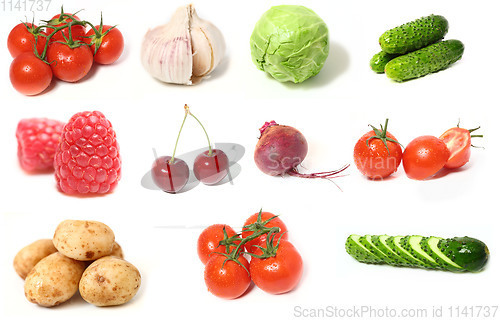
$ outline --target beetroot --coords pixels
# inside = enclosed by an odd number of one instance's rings
[[[338,170],[332,171],[308,174],[302,174],[298,172],[297,168],[302,162],[307,155],[308,147],[307,141],[300,131],[290,126],[279,125],[274,121],[264,123],[260,130],[261,135],[254,152],[254,160],[258,168],[266,174],[273,176],[288,174],[294,176],[306,178],[332,178],[337,174],[346,169],[347,165]]]

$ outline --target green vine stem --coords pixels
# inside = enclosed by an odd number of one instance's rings
[[[256,222],[252,224],[243,227],[242,232],[250,231],[253,233],[240,241],[238,238],[241,233],[230,237],[228,237],[225,227],[223,229],[224,239],[219,242],[219,246],[221,245],[225,247],[228,253],[214,252],[212,254],[214,253],[222,255],[226,257],[222,266],[229,260],[233,261],[243,267],[249,272],[238,260],[239,256],[245,253],[254,257],[260,257],[247,252],[241,252],[241,248],[247,243],[265,234],[268,234],[266,241],[266,245],[269,249],[269,252],[259,246],[256,246],[265,252],[262,257],[268,257],[275,256],[277,249],[278,249],[281,238],[285,233],[281,234],[276,246],[273,245],[275,236],[282,230],[278,227],[266,227],[265,225],[274,219],[279,216],[274,216],[265,221],[261,221],[262,209],[260,209]],[[235,249],[229,253],[230,246],[236,247]],[[238,246],[234,243],[238,241]]]

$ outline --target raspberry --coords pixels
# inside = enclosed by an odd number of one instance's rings
[[[61,134],[64,123],[58,121],[45,118],[32,118],[30,119],[22,119],[18,124],[16,132],[16,136],[18,143],[18,156],[21,167],[25,170],[30,172],[45,171],[53,170],[55,153]]]
[[[80,194],[95,193],[100,194],[110,192],[115,188],[121,176],[121,163],[116,135],[111,124],[100,111],[81,112],[74,115],[64,127],[55,157],[54,165],[57,184],[60,190],[68,194]]]

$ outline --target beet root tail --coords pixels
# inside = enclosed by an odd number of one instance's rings
[[[335,178],[340,176],[337,175],[341,173],[349,167],[349,164],[345,165],[339,169],[332,171],[313,173],[306,174],[304,173],[300,173],[296,167],[295,167],[291,169],[286,173],[291,176],[305,178],[315,178],[330,179]]]

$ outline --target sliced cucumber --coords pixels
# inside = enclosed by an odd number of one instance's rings
[[[416,235],[406,236],[401,239],[401,246],[406,250],[415,258],[424,263],[424,268],[437,268],[439,267],[435,260],[424,251],[422,249],[420,245],[420,241],[424,237]]]
[[[346,251],[353,257],[357,260],[364,263],[371,263],[375,264],[379,263],[383,263],[383,260],[376,256],[360,242],[361,235],[352,235],[348,237],[345,245]]]
[[[390,237],[387,235],[375,235],[370,237],[373,245],[379,250],[383,253],[384,253],[387,259],[386,263],[391,265],[398,266],[408,266],[409,262],[404,259],[403,258],[398,256],[387,244],[387,239]]]
[[[477,272],[484,268],[489,258],[489,251],[486,245],[482,242],[476,239],[468,237],[458,237],[446,239],[435,237],[424,237],[419,235],[399,236],[377,235],[368,235],[362,236],[353,234],[349,236],[346,242],[346,251],[357,260],[364,263],[383,263],[396,266],[401,266],[418,267],[430,269],[437,269],[456,272],[466,272],[464,271]]]
[[[378,258],[383,261],[387,260],[387,256],[381,251],[376,247],[373,245],[372,240],[371,241],[372,237],[371,235],[365,235],[359,238],[359,242],[371,253]]]
[[[438,245],[442,238],[435,237],[431,236],[432,237],[427,237],[422,239],[420,244],[422,248],[426,253],[434,259],[439,266],[439,268],[451,271],[463,271],[462,267],[461,267],[449,258],[439,249]]]
[[[393,236],[395,237],[390,237],[387,241],[387,243],[396,254],[400,257],[404,259],[409,262],[411,266],[425,267],[425,263],[416,258],[409,253],[401,244],[401,240],[404,236]]]

